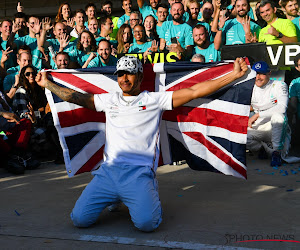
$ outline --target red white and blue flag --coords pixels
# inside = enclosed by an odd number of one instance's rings
[[[247,178],[245,147],[247,136],[247,128],[252,90],[254,83],[255,73],[251,72],[227,87],[208,97],[195,100],[171,111],[165,111],[161,125],[161,153],[163,164],[169,164],[177,160],[185,160],[192,169],[218,172],[242,178]],[[47,89],[47,96],[63,150],[66,167],[69,177],[85,172],[91,171],[99,167],[103,158],[103,152],[105,140],[105,113],[94,111],[63,101]],[[199,82],[218,78],[233,70],[233,62],[203,64],[187,62],[178,62],[176,63],[162,63],[144,66],[144,79],[142,85],[142,90],[155,91],[172,91],[183,88],[189,87]],[[102,67],[102,68],[71,70],[55,70],[49,71],[57,84],[85,93],[97,94],[120,91],[117,81],[117,77],[113,74],[115,67]]]

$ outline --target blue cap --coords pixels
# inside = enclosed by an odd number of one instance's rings
[[[260,73],[265,74],[270,72],[270,69],[267,63],[263,61],[261,61],[254,63],[254,65],[252,67],[252,69],[258,73]]]

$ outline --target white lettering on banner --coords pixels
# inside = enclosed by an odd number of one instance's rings
[[[300,53],[300,46],[295,44],[296,45],[286,45],[285,48],[285,65],[294,65],[294,60],[293,60],[295,58],[292,58],[292,60],[291,59],[291,57],[294,57],[298,54]]]
[[[272,65],[278,65],[278,64],[282,50],[283,50],[283,46],[279,46],[276,53],[276,56],[274,57],[273,51],[271,46],[267,46],[267,50],[269,55],[269,57],[271,61]]]

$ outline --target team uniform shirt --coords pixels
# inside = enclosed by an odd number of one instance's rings
[[[32,56],[32,65],[36,68],[40,70],[42,67],[42,59],[43,55],[42,54],[38,49],[37,40],[37,38],[33,38],[28,35],[25,36],[21,37],[20,37],[14,41],[16,44],[18,48],[22,45],[26,45],[30,47]]]
[[[196,54],[200,54],[204,56],[205,58],[205,62],[213,62],[220,61],[221,59],[220,51],[216,50],[213,43],[211,43],[208,47],[207,49],[199,49],[198,45],[193,48],[193,55]]]
[[[103,63],[99,55],[97,53],[97,57],[96,57],[92,60],[90,62],[87,67],[88,68],[100,67],[111,66],[116,66],[118,59],[115,57],[111,55],[109,56],[109,60],[107,64]]]
[[[17,64],[16,58],[16,54],[13,52],[12,52],[9,57],[7,61],[5,63],[5,67],[6,69],[16,66]],[[0,61],[2,57],[2,51],[3,50],[4,52],[7,48],[7,41],[4,41],[1,36],[0,39]],[[1,51],[1,48],[2,46],[2,50]]]
[[[6,92],[8,92],[11,88],[15,82],[15,77],[18,73],[19,75],[19,71],[15,72],[14,72],[6,76],[3,81],[3,90]]]
[[[299,120],[300,116],[300,77],[297,78],[293,80],[292,81],[289,88],[289,98],[296,97],[297,97],[298,102],[297,103],[297,116]]]
[[[14,73],[19,72],[20,71],[20,67],[18,64],[16,67],[12,67],[8,69],[7,68],[7,73],[8,75]]]
[[[111,16],[114,28],[113,26],[113,32],[109,35],[111,40],[116,40],[117,36],[117,33],[119,28],[117,24],[118,24],[119,17]]]
[[[243,27],[241,23],[237,21],[237,18],[226,21],[224,26],[222,30],[222,40],[227,42],[224,44],[229,45],[242,44],[246,43],[245,34],[244,28]],[[255,32],[257,36],[259,34],[261,29],[260,26],[255,23],[251,21],[250,22],[250,29],[253,35],[254,35],[254,31]]]
[[[162,35],[162,26],[158,26],[157,24],[156,29],[157,33],[160,38]]]
[[[300,22],[300,17],[297,17],[293,19],[292,22],[295,26],[296,30],[297,37],[298,43],[300,40],[300,27],[299,20]]]
[[[194,45],[194,43],[192,33],[192,27],[185,23],[177,25],[173,25],[173,21],[165,21],[162,26],[162,30],[160,38],[162,38],[166,40],[166,45],[171,45],[171,38],[176,37],[180,44],[182,48],[186,48],[189,45]]]
[[[90,54],[88,54],[83,51],[76,49],[74,49],[74,50],[68,53],[71,61],[77,62],[81,67],[82,67],[87,60],[89,58]]]
[[[138,166],[149,166],[155,170],[158,164],[159,152],[159,126],[163,110],[172,110],[172,92],[151,92],[145,91],[134,97],[130,97],[131,101],[125,99],[122,92],[94,95],[94,103],[95,107],[98,112],[104,111],[106,115],[106,139],[104,153],[104,163],[101,165],[117,165]]]
[[[285,19],[277,18],[277,20],[276,21],[272,23],[272,26],[279,32],[288,37],[296,37],[297,35],[295,25],[289,19]],[[283,42],[281,40],[274,36],[266,33],[268,33],[268,29],[270,28],[270,25],[268,25],[262,29],[261,30],[259,34],[259,38],[258,41],[260,42],[264,42],[268,45],[275,44],[283,44]]]
[[[270,80],[267,84],[262,87],[257,87],[255,84],[252,93],[251,105],[253,108],[255,113],[259,113],[259,117],[256,122],[258,124],[263,124],[270,121],[272,114],[278,113],[285,114],[287,108],[288,102],[288,90],[287,85],[283,82],[274,80]]]
[[[133,43],[132,45],[129,49],[128,53],[142,53],[146,51],[146,50],[152,46],[152,42],[150,41],[148,42],[143,43],[145,44],[141,44]]]
[[[148,15],[152,15],[156,20],[158,19],[157,16],[157,10],[152,8],[148,3],[144,2],[144,3],[141,9],[140,7],[139,10],[141,12],[143,19],[144,20]]]
[[[48,42],[49,46],[52,46],[53,50],[57,53],[59,51],[60,45],[59,41],[56,39],[47,39],[46,41]],[[72,42],[70,41],[68,45],[65,47],[63,51],[67,53],[68,53],[76,49],[76,46],[77,40],[75,40]],[[57,69],[57,67],[51,55],[49,56],[50,62],[50,66],[51,64],[52,69]]]
[[[123,15],[118,19],[117,26],[119,29],[127,20],[129,24],[129,22],[130,16],[125,14]]]

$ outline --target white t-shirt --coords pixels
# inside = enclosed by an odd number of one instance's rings
[[[156,169],[159,156],[159,127],[162,111],[172,109],[172,92],[152,92],[144,91],[135,98],[125,99],[121,92],[94,95],[94,102],[97,112],[104,111],[106,115],[106,140],[104,152],[104,164],[110,165],[115,164],[149,166]]]
[[[259,117],[256,123],[261,124],[270,121],[271,117],[274,113],[280,113],[284,114],[286,111],[288,103],[288,89],[286,83],[279,81],[270,80],[267,84],[262,87],[254,86],[252,94],[251,104],[253,108],[255,113],[259,113]]]

